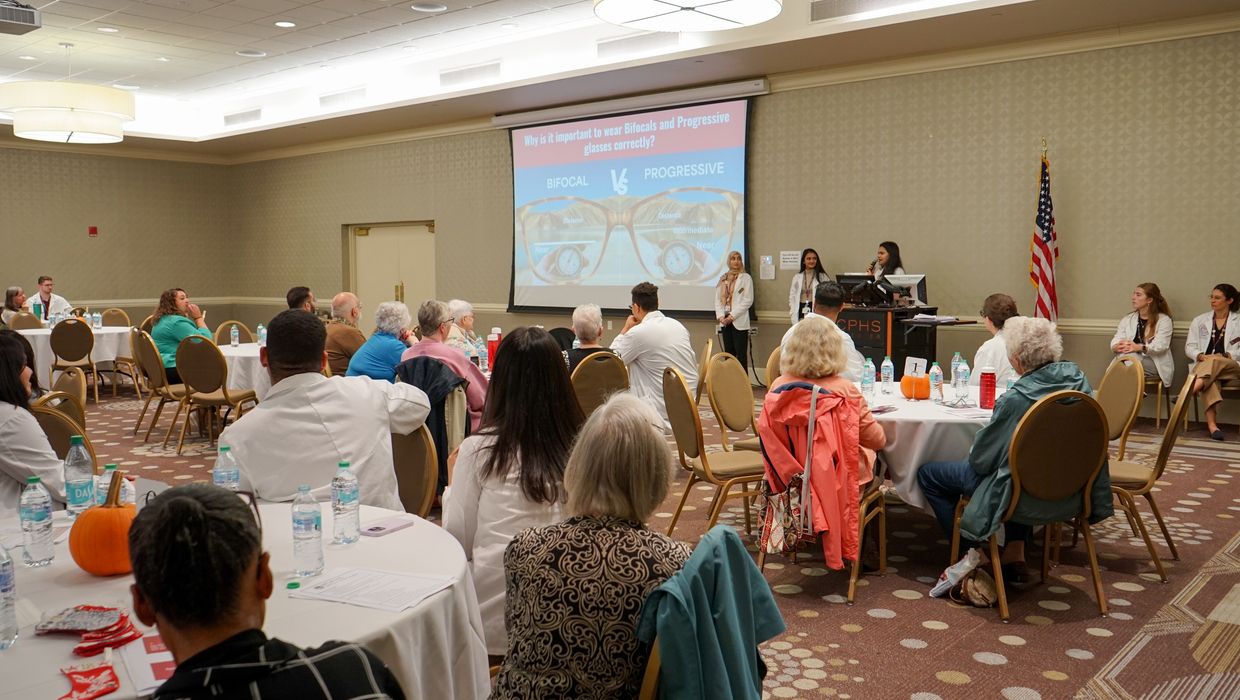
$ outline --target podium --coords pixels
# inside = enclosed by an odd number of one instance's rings
[[[851,336],[858,351],[865,357],[869,357],[879,369],[885,356],[890,356],[894,364],[896,381],[902,377],[906,357],[917,357],[926,359],[928,364],[936,359],[937,342],[935,325],[905,324],[904,321],[913,319],[917,314],[937,314],[937,307],[894,307],[890,306],[864,307],[845,307],[838,317],[838,326]]]

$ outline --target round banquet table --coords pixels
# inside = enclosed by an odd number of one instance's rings
[[[93,330],[94,344],[91,356],[95,363],[114,361],[117,357],[130,355],[129,335],[130,327],[107,326]],[[51,328],[18,330],[18,332],[27,338],[34,350],[37,375],[40,383],[48,381],[50,369],[55,359],[50,342]]]
[[[218,346],[227,363],[228,375],[227,385],[230,390],[253,389],[259,401],[263,400],[271,387],[270,376],[259,360],[259,345],[255,343],[244,343],[234,347],[228,344]]]
[[[267,605],[264,633],[302,647],[315,646],[329,640],[353,641],[365,646],[389,666],[409,698],[485,698],[490,692],[488,662],[473,582],[462,548],[447,531],[417,516],[413,525],[380,537],[364,537],[351,546],[330,545],[330,505],[324,504],[326,568],[349,566],[455,577],[455,583],[400,614],[333,602],[290,598],[285,583],[292,578],[292,537],[290,503],[265,503],[261,505],[264,550],[269,552],[277,586]],[[20,547],[10,550],[15,556],[20,635],[13,647],[0,653],[0,695],[7,699],[56,698],[69,691],[69,684],[59,668],[98,661],[104,657],[78,658],[71,653],[77,637],[69,635],[35,636],[33,626],[40,617],[80,603],[118,606],[131,612],[130,575],[96,578],[79,569],[68,554],[67,541],[56,545],[55,560],[45,568],[29,569],[20,564]],[[136,697],[130,676],[118,648],[113,653],[113,663],[122,687],[107,700]],[[399,514],[393,511],[362,505],[361,527]],[[18,526],[15,519],[0,522],[7,543]]]
[[[908,504],[929,512],[930,508],[916,480],[917,471],[921,465],[936,461],[957,461],[967,458],[976,433],[989,421],[989,410],[978,414],[977,403],[979,390],[977,386],[970,387],[971,414],[963,414],[928,400],[910,401],[901,395],[897,384],[894,395],[882,395],[880,387],[876,386],[876,397],[870,408],[888,405],[895,406],[895,411],[875,414],[875,419],[882,426],[888,443],[881,453],[887,464],[887,475],[894,485],[898,496]],[[949,398],[954,396],[950,387],[945,385],[945,393]]]

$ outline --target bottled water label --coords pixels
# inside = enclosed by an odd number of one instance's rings
[[[67,510],[75,515],[95,504],[95,486],[93,477],[85,480],[70,481],[66,483],[66,490]]]
[[[23,504],[20,510],[20,516],[23,523],[27,522],[40,524],[51,519],[51,509],[50,504]]]
[[[16,597],[15,574],[12,559],[5,549],[0,544],[0,650],[8,649],[16,640],[19,632],[15,609]]]

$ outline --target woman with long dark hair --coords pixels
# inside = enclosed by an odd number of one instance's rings
[[[802,252],[798,275],[792,279],[789,295],[789,303],[790,321],[794,324],[812,311],[814,292],[819,284],[833,280],[825,270],[818,254],[813,248],[805,248]]]
[[[54,500],[64,503],[64,486],[62,464],[50,445],[41,427],[29,410],[29,400],[37,388],[30,346],[16,331],[0,330],[0,518],[15,516],[18,509],[20,494],[28,476],[39,476]]]
[[[1190,361],[1189,374],[1194,382],[1193,393],[1204,393],[1207,425],[1211,438],[1221,441],[1225,437],[1217,422],[1218,404],[1222,399],[1217,381],[1240,379],[1240,363],[1235,359],[1240,352],[1240,293],[1232,284],[1220,283],[1213,288],[1210,299],[1211,310],[1196,317],[1191,323],[1184,350]]]
[[[158,306],[152,316],[153,325],[151,335],[160,354],[169,384],[181,384],[176,367],[176,351],[181,341],[188,336],[197,334],[209,338],[213,336],[205,321],[205,313],[197,305],[190,302],[184,289],[174,288],[162,292]]]
[[[877,280],[889,275],[901,275],[905,274],[898,244],[892,241],[885,241],[880,243],[874,260],[870,265],[867,271]]]
[[[1111,345],[1111,350],[1119,356],[1130,355],[1136,357],[1143,367],[1147,378],[1159,378],[1165,387],[1170,387],[1174,373],[1174,362],[1170,347],[1173,330],[1173,322],[1168,304],[1157,283],[1147,282],[1138,285],[1132,294],[1131,301],[1133,311],[1121,319]]]
[[[509,542],[519,531],[560,521],[565,497],[563,482],[568,457],[584,417],[575,397],[560,346],[547,331],[534,327],[518,327],[504,337],[498,349],[479,432],[462,442],[449,488],[443,495],[443,526],[460,541],[470,561],[489,654],[500,655],[506,652],[504,553]]]
[[[2,312],[0,312],[0,323],[7,325],[14,316],[21,312],[26,311],[25,307],[27,298],[22,288],[18,286],[13,286],[6,289],[4,306]]]

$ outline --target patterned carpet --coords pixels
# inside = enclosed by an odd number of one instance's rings
[[[1175,562],[1154,534],[1170,580],[1160,584],[1140,538],[1134,538],[1121,516],[1095,526],[1111,614],[1103,618],[1098,613],[1084,548],[1066,549],[1046,584],[1010,594],[1011,623],[1001,624],[996,610],[963,607],[927,596],[929,588],[947,562],[948,544],[930,516],[897,503],[888,506],[888,568],[885,576],[869,575],[860,579],[855,606],[846,606],[847,573],[826,570],[820,560],[768,558],[766,572],[787,623],[787,632],[761,648],[768,665],[767,698],[938,698],[999,697],[1015,700],[1046,698],[1240,698],[1240,491],[1232,483],[1240,478],[1240,443],[1229,425],[1227,443],[1210,442],[1199,424],[1180,439],[1156,495],[1182,556]],[[174,484],[207,479],[215,456],[202,438],[187,443],[183,457],[158,445],[170,417],[166,414],[147,445],[131,434],[140,404],[125,394],[88,406],[89,434],[102,461],[118,463],[141,476]],[[694,542],[703,532],[713,487],[698,485],[676,530],[676,538]],[[1129,444],[1132,459],[1153,461],[1162,434],[1143,421]],[[664,529],[684,488],[685,474],[678,467],[671,493],[651,524]],[[717,424],[708,407],[701,410],[708,444],[718,444]],[[721,521],[737,526],[744,537],[742,505],[734,501]]]

